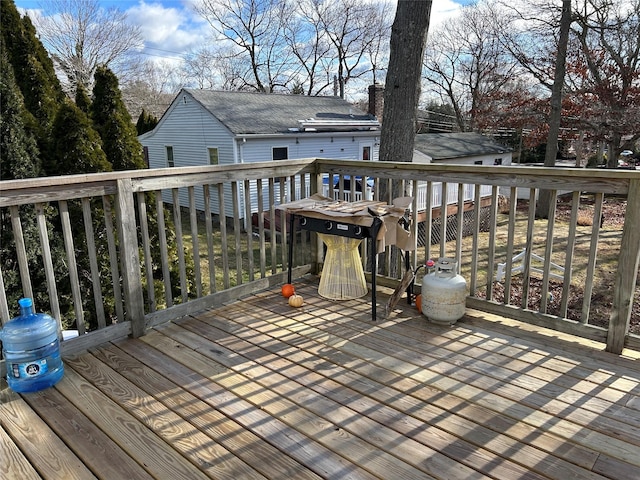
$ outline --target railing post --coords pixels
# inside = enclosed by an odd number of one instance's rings
[[[609,323],[606,350],[611,353],[620,354],[624,348],[625,338],[629,330],[630,320],[636,281],[640,258],[640,179],[631,179],[629,187],[624,225],[622,234],[620,254],[614,289],[613,305]]]
[[[130,179],[117,179],[116,211],[120,243],[120,254],[122,261],[122,271],[124,292],[125,318],[131,321],[132,337],[142,336],[145,332],[144,304],[138,247],[136,222],[132,183]]]

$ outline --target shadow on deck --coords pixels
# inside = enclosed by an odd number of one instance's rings
[[[306,298],[300,310],[289,307],[277,288],[157,327],[142,338],[118,340],[65,360],[65,377],[55,388],[18,397],[2,384],[0,415],[0,476],[4,479],[54,478],[269,479],[434,479],[636,479],[640,466],[640,361],[603,352],[600,344],[473,311],[452,327],[435,326],[402,301],[386,321],[371,322],[369,298],[335,303],[317,296],[316,278],[298,281],[296,290]],[[379,292],[379,303],[389,297]]]

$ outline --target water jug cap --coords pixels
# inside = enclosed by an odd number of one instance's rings
[[[19,306],[23,308],[26,308],[34,306],[33,305],[32,299],[28,297],[24,298],[22,298],[18,300]]]

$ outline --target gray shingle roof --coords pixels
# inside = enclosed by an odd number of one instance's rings
[[[269,134],[286,132],[288,129],[300,127],[298,120],[314,119],[319,120],[376,120],[374,117],[356,108],[344,100],[336,97],[315,97],[299,95],[291,95],[230,91],[216,91],[189,89],[183,89],[188,93],[234,134]]]
[[[435,160],[451,159],[471,156],[491,154],[502,154],[511,150],[510,149],[496,142],[493,138],[477,133],[463,132],[465,133],[441,133],[419,134],[415,136],[415,142],[414,149],[429,156]]]

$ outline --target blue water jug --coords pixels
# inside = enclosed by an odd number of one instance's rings
[[[31,298],[23,298],[18,301],[21,315],[9,321],[0,332],[0,339],[3,345],[3,353],[7,370],[7,382],[10,388],[16,392],[21,393],[35,392],[53,386],[63,377],[64,369],[60,354],[60,348],[58,334],[58,326],[56,320],[46,314],[33,314],[33,303]]]

